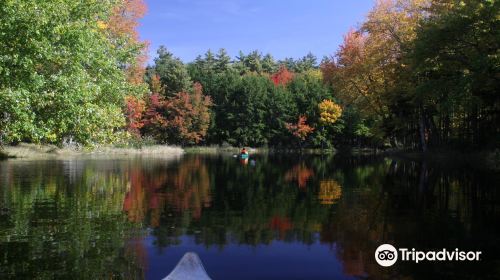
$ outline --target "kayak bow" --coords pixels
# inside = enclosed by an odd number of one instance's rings
[[[187,252],[182,258],[170,274],[162,280],[212,280],[207,274],[200,259],[196,253],[192,252]]]

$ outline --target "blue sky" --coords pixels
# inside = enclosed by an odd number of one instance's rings
[[[209,48],[215,51],[224,47],[233,58],[241,49],[245,54],[256,49],[264,53],[271,53],[275,59],[282,59],[286,57],[300,58],[310,51],[320,59],[325,55],[332,55],[342,41],[342,36],[352,27],[357,27],[373,5],[373,0],[219,0],[146,0],[148,7],[148,14],[140,21],[139,32],[142,40],[147,40],[151,43],[149,52],[151,62],[159,46],[164,45],[176,56],[186,62],[191,61],[199,54],[204,54]]]

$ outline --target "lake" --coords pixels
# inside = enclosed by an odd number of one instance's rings
[[[0,279],[161,279],[170,272],[185,253],[189,251],[198,253],[211,279],[500,279],[500,175],[498,171],[476,168],[466,164],[422,162],[380,157],[366,157],[258,155],[244,161],[225,154],[211,155],[188,154],[176,159],[148,158],[81,158],[50,160],[9,160],[0,162]],[[479,261],[399,262],[390,267],[379,266],[373,256],[378,246],[385,243],[399,247],[425,251],[447,249],[483,251]]]

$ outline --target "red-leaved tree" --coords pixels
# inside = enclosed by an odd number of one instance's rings
[[[279,70],[275,73],[271,75],[271,79],[275,85],[285,85],[291,81],[291,79],[292,81],[294,76],[293,72],[289,71],[284,65],[281,65]]]
[[[188,144],[196,144],[202,141],[206,135],[210,122],[210,107],[212,104],[211,97],[203,95],[202,86],[198,83],[194,83],[192,92],[180,92],[169,98],[165,99],[157,93],[151,95],[148,103],[148,107],[144,115],[145,132],[161,140],[173,143]]]
[[[145,102],[142,100],[132,96],[128,96],[126,99],[126,111],[125,113],[127,121],[127,128],[130,133],[136,137],[140,137],[140,130],[144,125],[142,118],[143,118],[143,114],[145,109]]]
[[[161,95],[157,93],[154,93],[149,96],[146,112],[145,110],[143,121],[144,125],[149,130],[162,127],[165,125],[166,121],[163,115],[165,104],[165,100]]]

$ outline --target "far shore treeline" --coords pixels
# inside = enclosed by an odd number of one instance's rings
[[[147,42],[140,42],[136,29],[139,20],[147,11],[143,0],[71,1],[12,0],[0,2],[0,144],[14,144],[23,142],[64,145],[136,144],[153,143],[179,145],[219,145],[291,148],[373,147],[422,150],[439,149],[481,150],[500,147],[500,52],[500,1],[496,0],[379,0],[357,29],[346,30],[343,43],[327,57],[319,58],[310,53],[301,58],[277,60],[270,54],[262,54],[259,50],[230,57],[224,49],[208,51],[191,62],[183,62],[165,47],[160,47],[152,65],[145,66]]]

